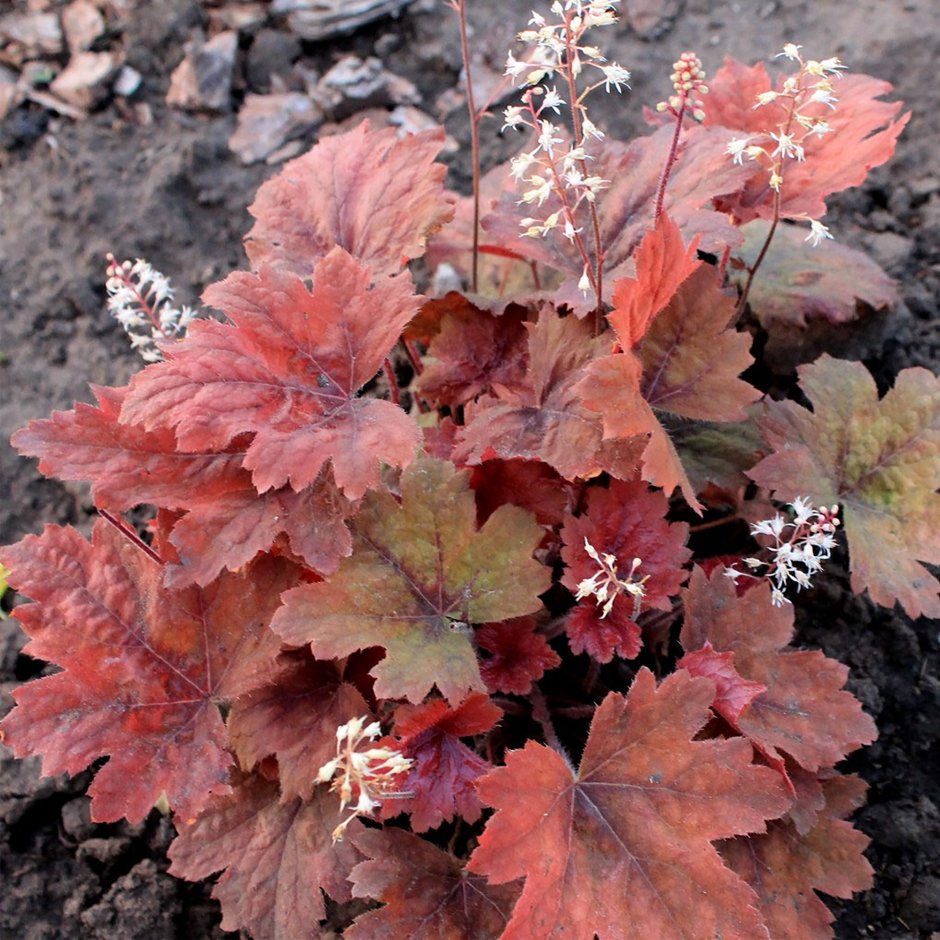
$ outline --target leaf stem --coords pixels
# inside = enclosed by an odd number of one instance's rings
[[[557,752],[574,772],[574,768],[570,756],[558,737],[552,721],[550,713],[545,697],[537,685],[533,685],[530,695],[530,699],[532,707],[532,717],[541,726],[547,745]]]
[[[138,548],[159,565],[163,566],[163,561],[157,553],[135,532],[131,529],[123,522],[106,510],[97,508],[99,515],[103,518],[136,547]]]

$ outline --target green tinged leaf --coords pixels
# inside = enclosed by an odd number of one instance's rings
[[[800,386],[813,405],[813,411],[789,401],[769,403],[760,428],[774,451],[748,473],[758,484],[771,488],[782,501],[808,495],[817,504],[840,503],[851,557],[852,587],[857,593],[867,589],[877,603],[890,607],[898,600],[911,616],[940,616],[940,584],[920,562],[940,565],[940,422],[940,380],[924,368],[902,370],[891,390],[879,401],[875,381],[861,363],[842,361],[825,356],[799,369]]]
[[[550,572],[531,557],[543,534],[530,512],[508,504],[497,509],[477,532],[475,500],[465,471],[458,471],[448,462],[424,457],[402,473],[400,505],[389,492],[368,493],[353,524],[354,552],[330,579],[288,591],[271,627],[290,644],[309,644],[317,658],[341,657],[368,647],[384,647],[387,656],[374,669],[377,696],[421,701],[435,684],[447,699],[456,704],[471,690],[485,690],[472,641],[470,624],[497,622],[534,612],[541,606],[538,596],[550,586]]]

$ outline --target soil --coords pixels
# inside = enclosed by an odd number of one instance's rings
[[[244,167],[227,146],[243,94],[267,90],[286,53],[320,73],[345,54],[376,55],[386,68],[416,84],[425,112],[445,121],[447,132],[461,147],[449,155],[455,188],[467,188],[469,132],[456,90],[461,63],[453,15],[444,3],[419,0],[396,19],[384,18],[347,37],[325,42],[299,42],[277,18],[240,34],[233,112],[214,116],[181,113],[163,102],[171,74],[194,27],[206,23],[207,7],[191,0],[123,2],[132,13],[117,40],[144,79],[134,102],[149,104],[153,123],[143,124],[111,100],[82,122],[59,118],[30,103],[0,121],[0,481],[0,543],[9,543],[51,521],[90,529],[91,507],[85,488],[43,479],[4,442],[28,420],[88,399],[87,383],[123,384],[139,366],[121,331],[104,310],[103,256],[145,257],[173,280],[179,300],[193,302],[204,286],[243,264],[240,239],[250,225],[246,209],[258,184],[277,170],[263,163]],[[935,79],[940,50],[940,10],[934,0],[858,0],[852,4],[799,0],[660,0],[648,21],[619,25],[602,37],[610,56],[633,70],[632,93],[605,103],[599,116],[616,137],[643,131],[640,105],[663,97],[671,61],[686,48],[696,49],[712,72],[726,53],[748,61],[769,57],[791,39],[819,57],[838,54],[852,69],[888,79],[915,112],[891,165],[873,173],[862,188],[833,200],[827,222],[841,241],[866,249],[900,282],[901,304],[862,355],[884,389],[904,366],[940,366],[940,174],[934,152],[940,133],[940,86]],[[848,591],[846,573],[835,567],[799,608],[799,643],[819,648],[851,667],[850,686],[879,724],[880,739],[845,764],[870,784],[868,803],[855,822],[873,841],[867,854],[876,872],[875,888],[850,902],[832,901],[838,938],[872,937],[905,940],[940,936],[940,760],[936,717],[940,712],[940,625],[880,608]],[[90,776],[41,780],[37,760],[16,761],[0,748],[0,937],[21,938],[222,938],[210,884],[186,884],[165,874],[172,825],[155,811],[142,826],[91,824],[84,792]],[[528,17],[531,0],[470,0],[473,42],[480,59],[498,69],[513,34]],[[0,622],[0,713],[10,707],[9,690],[43,671],[43,665],[18,654],[24,638],[13,620]],[[493,124],[484,125],[487,162],[506,156]],[[0,12],[44,5],[0,2]]]

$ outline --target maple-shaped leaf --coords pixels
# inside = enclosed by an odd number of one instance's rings
[[[624,349],[632,349],[646,333],[652,320],[672,299],[679,287],[702,263],[697,258],[695,241],[687,249],[680,230],[664,212],[655,227],[646,234],[636,250],[634,258],[636,273],[634,277],[625,277],[615,282],[613,294],[613,308],[608,315],[608,320],[614,328]]]
[[[835,325],[857,319],[859,303],[878,309],[895,305],[898,297],[895,283],[876,262],[862,252],[832,240],[824,240],[811,249],[807,244],[807,230],[804,226],[782,225],[777,230],[748,295],[748,303],[761,324],[768,330],[789,330],[806,327],[808,320],[822,319]],[[770,223],[763,219],[756,219],[740,228],[746,240],[736,253],[749,270],[765,242]],[[746,278],[746,271],[732,267],[729,274],[742,285]]]
[[[500,623],[488,624],[479,629],[476,634],[477,646],[490,655],[482,659],[480,669],[483,680],[490,691],[526,695],[531,691],[532,686],[545,672],[558,666],[561,661],[544,636],[536,632],[536,621],[530,617],[522,617]]]
[[[839,504],[850,551],[852,589],[858,593],[867,589],[874,601],[889,608],[898,600],[910,616],[940,617],[940,583],[920,562],[940,564],[940,429],[940,380],[924,368],[908,368],[899,374],[893,386],[880,401],[874,380],[862,363],[837,360],[824,355],[814,363],[798,368],[800,386],[813,407],[812,411],[793,402],[769,402],[760,427],[773,452],[748,473],[759,484],[774,490],[778,499],[789,500],[805,495],[818,505]]]
[[[186,341],[167,353],[167,361],[152,365],[134,377],[121,412],[121,421],[153,428],[174,427],[180,449],[222,450],[240,434],[255,432],[243,461],[260,493],[289,484],[298,491],[314,483],[325,464],[331,463],[336,484],[353,500],[380,481],[381,461],[402,467],[411,460],[421,437],[413,420],[390,401],[356,397],[359,390],[374,376],[418,306],[408,275],[372,281],[371,272],[338,247],[317,264],[312,290],[295,274],[264,268],[258,275],[238,272],[205,290],[203,301],[226,312],[232,324],[200,319],[189,330]]]
[[[469,624],[503,620],[531,613],[540,607],[538,596],[550,586],[550,572],[531,557],[543,534],[530,513],[513,506],[501,506],[477,531],[475,502],[466,471],[458,472],[450,462],[422,457],[402,473],[400,504],[390,493],[374,491],[368,494],[352,524],[355,551],[327,581],[302,586],[287,593],[271,627],[291,645],[309,644],[317,658],[341,657],[366,647],[384,647],[387,657],[374,668],[376,695],[420,702],[435,684],[449,702],[460,702],[469,690],[483,690]]]
[[[414,391],[435,405],[452,407],[467,402],[494,386],[517,387],[523,383],[528,357],[527,334],[523,324],[525,309],[514,305],[499,316],[494,316],[465,300],[464,304],[444,313],[438,333],[431,342],[424,360],[424,369],[414,382]]]
[[[364,830],[354,838],[355,846],[370,859],[356,865],[350,876],[353,897],[374,899],[384,902],[384,907],[360,915],[344,933],[348,940],[443,940],[450,938],[465,940],[495,940],[502,935],[519,891],[518,885],[491,885],[482,877],[464,871],[460,862],[430,843],[404,830],[390,828],[383,830]]]
[[[18,705],[2,723],[4,738],[18,756],[42,754],[44,774],[77,773],[99,758],[109,756],[89,789],[96,821],[142,820],[165,791],[171,805],[184,819],[197,814],[213,793],[227,793],[231,759],[219,707],[263,682],[271,672],[281,644],[267,626],[281,592],[296,582],[296,567],[278,558],[263,558],[241,574],[226,574],[205,589],[169,590],[162,587],[163,567],[102,520],[97,523],[91,544],[73,529],[53,527],[0,551],[0,560],[12,571],[11,584],[36,602],[16,608],[16,615],[31,638],[25,651],[60,666],[63,671],[22,686],[14,695]]]
[[[284,535],[292,552],[324,575],[334,571],[339,559],[351,551],[351,539],[344,521],[353,509],[326,473],[299,494],[285,487],[259,495],[243,463],[246,449],[232,446],[221,452],[184,452],[178,448],[174,432],[166,427],[148,431],[140,426],[120,423],[119,416],[127,389],[92,386],[99,405],[79,404],[72,411],[54,412],[49,419],[33,421],[15,433],[12,442],[22,454],[40,458],[39,468],[46,476],[90,482],[94,501],[98,506],[120,512],[141,504],[185,511],[175,524],[171,538],[181,563],[166,566],[166,586],[207,585],[225,568],[237,570]]]
[[[754,362],[749,352],[750,336],[732,329],[736,305],[732,296],[721,289],[713,267],[703,266],[683,281],[670,302],[653,320],[637,348],[601,358],[586,366],[586,374],[575,390],[587,407],[603,416],[605,438],[628,438],[638,435],[649,435],[649,442],[643,454],[643,478],[669,492],[679,485],[688,504],[697,510],[701,508],[671,439],[660,420],[674,420],[741,421],[747,418],[746,407],[760,397],[758,390],[737,377]]]
[[[193,824],[184,826],[168,851],[171,861],[170,874],[196,882],[224,869],[211,894],[222,904],[222,930],[247,930],[254,940],[305,940],[316,933],[316,924],[327,916],[323,893],[340,902],[351,899],[347,875],[362,857],[350,840],[362,827],[356,819],[346,829],[346,838],[334,843],[330,835],[337,820],[338,798],[322,786],[309,802],[294,798],[281,800],[277,784],[255,775],[239,780],[231,797],[214,801]]]
[[[826,805],[817,815],[815,825],[802,835],[790,821],[774,821],[769,824],[767,833],[736,838],[720,846],[725,861],[758,893],[762,913],[772,936],[792,940],[828,940],[834,935],[831,926],[834,916],[815,892],[820,891],[835,897],[850,898],[854,892],[865,890],[872,885],[872,868],[862,854],[870,840],[844,819],[863,802],[866,784],[856,777],[837,776],[821,782]]]
[[[853,750],[876,739],[876,726],[853,695],[843,689],[848,675],[847,667],[817,651],[787,649],[793,634],[793,607],[775,607],[770,603],[770,585],[765,582],[739,596],[730,580],[717,570],[710,579],[696,567],[684,596],[685,619],[679,640],[690,656],[679,664],[695,675],[713,675],[718,654],[734,653],[733,662],[725,658],[726,684],[719,685],[715,709],[771,759],[778,760],[782,751],[810,771],[833,766]],[[767,690],[755,696],[736,715],[727,707],[728,696],[746,694],[752,683],[763,685]]]
[[[769,936],[755,907],[756,897],[722,862],[712,842],[736,834],[765,830],[765,821],[783,814],[789,803],[776,772],[751,763],[752,749],[745,740],[693,740],[707,720],[715,685],[678,671],[657,687],[651,672],[641,668],[627,697],[611,692],[596,711],[577,774],[556,751],[534,742],[507,755],[505,767],[495,769],[477,783],[482,802],[495,808],[468,866],[498,884],[525,876],[525,886],[503,940],[563,937],[579,940],[618,938],[681,938],[694,923],[696,936],[743,940]]]
[[[455,454],[456,461],[477,464],[492,458],[542,460],[567,479],[588,478],[607,468],[617,475],[632,473],[634,464],[617,472],[614,466],[617,462],[604,453],[600,418],[582,405],[573,387],[584,375],[584,368],[609,346],[609,339],[593,337],[590,325],[573,317],[559,317],[551,307],[545,306],[536,324],[528,324],[529,367],[527,385],[519,388],[498,388],[465,408],[466,426],[460,435]]]
[[[607,138],[592,148],[591,173],[611,182],[596,202],[604,260],[604,283],[610,285],[633,272],[632,255],[647,231],[654,227],[656,199],[662,172],[670,152],[674,128],[665,126],[649,137],[638,138],[627,144]],[[715,197],[737,192],[751,174],[753,169],[734,165],[725,152],[733,134],[723,128],[689,127],[680,139],[678,155],[665,195],[664,208],[689,244],[698,236],[702,250],[720,254],[727,245],[737,245],[741,238],[725,216],[711,209]],[[496,246],[563,273],[567,277],[557,292],[558,303],[565,302],[580,315],[597,306],[593,296],[585,297],[576,286],[585,265],[578,249],[557,229],[543,238],[520,237],[520,218],[531,213],[531,206],[519,205],[520,189],[507,171],[503,194],[482,221],[484,246]],[[553,194],[539,210],[545,216],[562,207]],[[584,244],[593,259],[593,238],[587,237]],[[590,232],[589,220],[584,232]]]
[[[354,510],[353,504],[339,493],[329,474],[321,474],[313,484],[297,493],[287,486],[258,495],[247,472],[242,470],[244,486],[214,499],[205,494],[175,523],[170,540],[177,551],[181,563],[167,567],[166,583],[173,588],[193,584],[206,585],[224,569],[237,570],[261,552],[280,546],[282,538],[289,552],[323,575],[334,573],[340,560],[351,552],[352,542],[345,520]]]
[[[398,749],[414,762],[400,789],[411,797],[386,802],[382,808],[390,816],[407,811],[411,816],[412,831],[421,833],[459,815],[471,824],[481,816],[481,807],[474,786],[475,781],[493,766],[459,739],[487,733],[502,716],[502,710],[484,694],[474,692],[453,709],[440,699],[432,699],[420,705],[399,707],[395,716],[395,734],[400,740]]]
[[[394,127],[373,131],[365,121],[354,130],[322,139],[309,153],[287,163],[278,175],[261,186],[249,211],[257,221],[246,237],[246,250],[254,269],[267,265],[308,277],[318,261],[339,245],[376,275],[398,273],[408,260],[422,256],[427,238],[453,217],[453,207],[442,187],[447,168],[434,162],[443,142],[443,131],[414,133],[400,139]]]
[[[885,102],[877,100],[892,91],[891,84],[862,74],[845,73],[836,85],[837,106],[834,111],[822,102],[801,107],[801,115],[824,118],[831,132],[821,135],[808,135],[803,142],[805,160],[787,162],[781,193],[781,215],[791,218],[821,218],[827,211],[825,199],[832,194],[861,184],[871,169],[884,163],[893,155],[898,137],[910,118],[910,113],[897,117],[902,106],[901,102]],[[775,88],[763,64],[749,67],[727,56],[724,66],[710,78],[705,123],[735,130],[738,137],[774,131],[787,118],[783,100],[756,108],[756,97]],[[747,161],[752,176],[739,196],[723,202],[744,222],[758,216],[769,219],[773,214],[773,191],[769,185],[770,175],[765,167]]]
[[[701,648],[685,655],[677,662],[677,667],[685,669],[691,674],[711,679],[715,683],[716,693],[712,707],[734,727],[738,729],[741,713],[760,695],[767,691],[766,685],[743,678],[734,667],[735,652],[717,652],[708,640]]]
[[[556,471],[542,461],[515,459],[485,461],[472,469],[471,484],[476,494],[479,522],[483,522],[500,506],[508,503],[530,510],[541,525],[551,527],[560,524],[569,500],[566,484]]]
[[[237,699],[232,705],[227,722],[230,743],[243,769],[249,770],[270,754],[277,757],[281,790],[284,798],[310,799],[319,769],[335,756],[337,728],[354,717],[368,714],[370,710],[362,695],[334,661],[323,662],[315,660],[305,652],[295,651],[284,655],[281,660],[282,671],[268,683]]]
[[[562,582],[573,594],[581,583],[594,577],[602,569],[586,550],[586,541],[601,556],[615,556],[618,576],[625,578],[632,573],[635,581],[643,581],[642,608],[671,610],[671,597],[677,594],[687,575],[683,568],[691,553],[685,546],[689,527],[684,523],[670,523],[664,518],[670,506],[662,492],[654,492],[642,481],[612,481],[609,488],[593,487],[588,491],[585,511],[578,516],[568,515],[561,533],[564,544],[561,555],[566,567]],[[633,595],[624,592],[615,598],[608,614],[604,617],[604,604],[593,595],[583,598],[566,620],[566,628],[573,653],[586,652],[599,662],[609,662],[615,655],[627,658],[635,657],[641,649],[641,633],[634,619],[638,605]]]

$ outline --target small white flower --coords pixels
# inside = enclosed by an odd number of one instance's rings
[[[552,86],[546,93],[540,110],[550,109],[554,110],[556,114],[560,114],[559,107],[565,104],[564,100],[558,93],[556,89]]]
[[[601,69],[605,77],[605,90],[609,93],[612,85],[616,89],[618,93],[622,92],[621,85],[625,85],[629,88],[628,82],[631,76],[630,72],[615,63],[601,66]]]
[[[804,240],[810,242],[813,247],[817,247],[823,239],[831,239],[833,238],[827,226],[817,220],[810,220],[810,231]]]
[[[737,165],[743,165],[743,159],[748,149],[752,137],[749,135],[745,137],[732,139],[729,143],[726,149],[726,154],[732,157],[732,162]]]
[[[803,46],[792,43],[786,43],[780,53],[775,57],[779,57],[783,56],[791,60],[799,61],[801,57],[800,56],[799,51]]]

